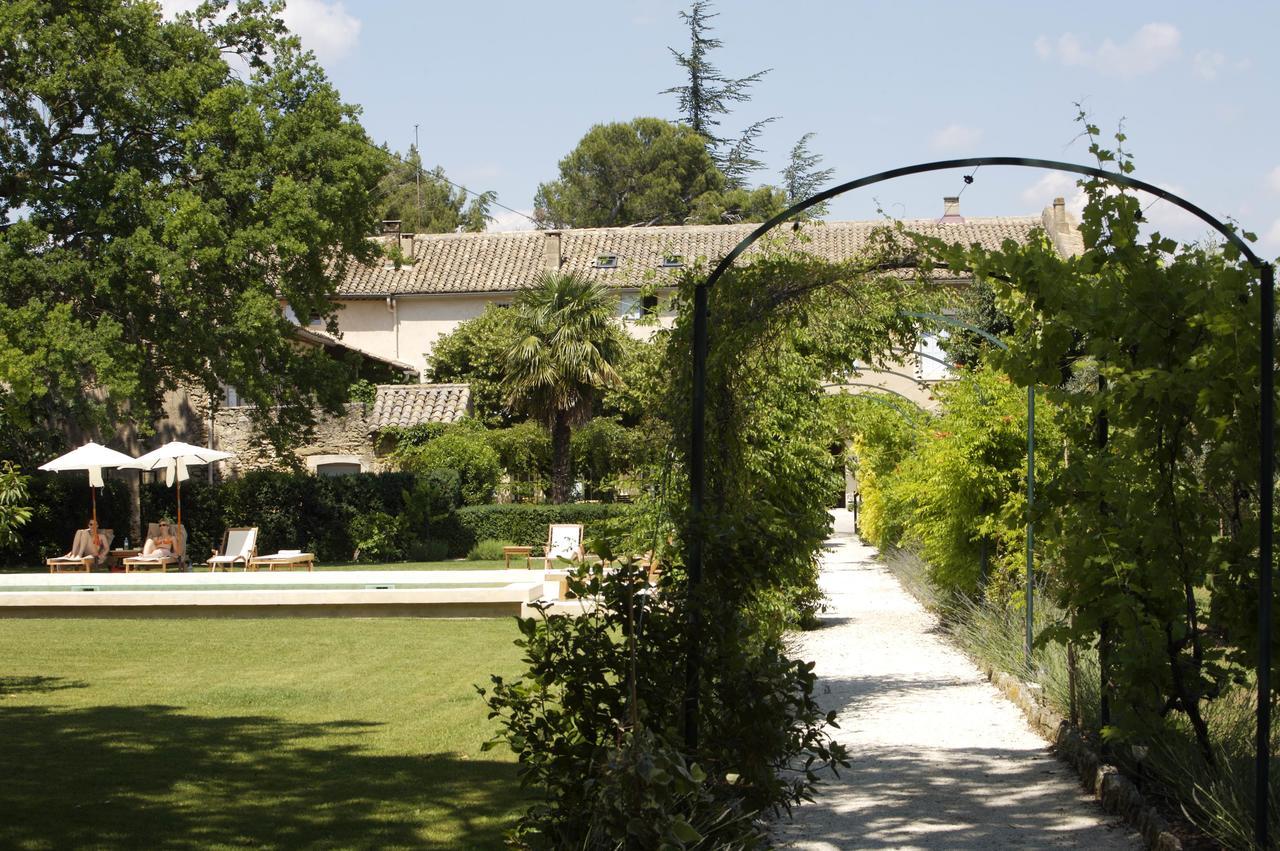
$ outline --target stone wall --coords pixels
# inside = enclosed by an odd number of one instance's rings
[[[375,443],[376,437],[370,434],[372,406],[351,402],[342,416],[333,417],[321,416],[310,441],[291,450],[295,460],[304,468],[314,470],[317,464],[334,463],[358,463],[362,472],[378,472],[389,469],[383,454]],[[234,453],[235,459],[225,464],[226,472],[232,475],[257,469],[288,469],[290,464],[277,456],[270,446],[255,436],[248,407],[221,408],[214,417],[214,446],[218,449]]]

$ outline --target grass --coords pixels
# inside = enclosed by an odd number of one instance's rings
[[[1190,725],[1181,714],[1171,713],[1167,728],[1150,736],[1143,749],[1114,745],[1112,754],[1132,775],[1143,777],[1145,790],[1158,795],[1199,829],[1226,848],[1252,848],[1252,827],[1255,687],[1247,677],[1245,684],[1230,687],[1223,695],[1202,705],[1214,751],[1214,764],[1208,764],[1196,746]],[[1069,718],[1071,702],[1066,647],[1051,642],[1035,650],[1035,670],[1028,676],[1024,658],[1024,620],[1022,611],[1002,608],[982,600],[941,595],[928,580],[928,567],[916,554],[901,550],[886,554],[886,563],[909,591],[942,617],[945,628],[960,646],[974,658],[1006,672],[1041,683],[1049,706]],[[1098,730],[1100,694],[1097,654],[1087,647],[1078,654],[1076,698],[1081,729]],[[1280,764],[1273,760],[1271,787],[1271,836],[1280,836]],[[1034,628],[1038,634],[1062,614],[1037,596]],[[1272,753],[1280,751],[1280,727],[1273,730]]]
[[[472,684],[487,683],[489,673],[514,675],[520,668],[512,620],[314,619],[242,620],[58,620],[0,620],[0,847],[190,848],[265,847],[372,848],[495,848],[523,805],[510,752],[479,749],[496,729]]]

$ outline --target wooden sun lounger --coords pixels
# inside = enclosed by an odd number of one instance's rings
[[[90,572],[95,564],[100,563],[98,558],[94,554],[78,555],[89,551],[88,537],[91,532],[87,529],[77,530],[71,552],[67,555],[50,558],[46,560],[46,564],[52,573],[65,569],[77,571]],[[105,551],[109,551],[114,532],[110,529],[99,529],[98,533],[100,538],[106,542]]]
[[[291,553],[289,554],[275,554],[253,557],[248,564],[248,570],[256,570],[263,567],[273,571],[277,567],[285,568],[304,567],[309,571],[314,570],[314,553]]]

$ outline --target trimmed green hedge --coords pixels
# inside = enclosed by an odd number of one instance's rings
[[[511,504],[468,506],[459,509],[450,520],[433,529],[431,537],[439,537],[448,542],[450,556],[464,556],[478,542],[485,539],[509,540],[519,545],[534,547],[533,555],[541,555],[547,538],[548,526],[553,523],[580,523],[584,525],[584,540],[600,533],[606,522],[621,515],[627,506],[616,504],[571,503],[562,505],[542,504]]]

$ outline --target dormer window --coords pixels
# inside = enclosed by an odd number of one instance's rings
[[[616,269],[618,265],[618,256],[615,254],[601,254],[596,257],[594,267],[600,269]]]
[[[683,256],[673,254],[664,256],[660,264],[660,268],[682,268],[684,265]]]

